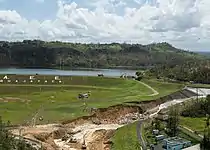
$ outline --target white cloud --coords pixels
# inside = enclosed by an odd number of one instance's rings
[[[191,49],[208,49],[210,46],[210,10],[209,8],[210,4],[209,0],[152,0],[143,3],[139,0],[132,0],[136,7],[130,6],[127,0],[89,0],[88,5],[94,6],[94,9],[83,8],[75,2],[70,3],[66,3],[63,1],[58,1],[58,9],[56,17],[54,20],[37,21],[38,20],[28,20],[21,16],[15,11],[8,10],[0,11],[0,35],[1,40],[17,40],[39,38],[43,40],[56,40],[88,42],[111,42],[120,41],[137,42],[145,44],[152,42],[156,42],[167,41],[179,47]],[[120,10],[120,15],[118,12]]]

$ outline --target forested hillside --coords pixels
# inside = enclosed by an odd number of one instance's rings
[[[164,77],[165,78],[174,79],[174,80],[187,82],[192,81],[196,83],[210,84],[210,61],[208,60],[204,60],[200,61],[187,61],[182,64],[177,65],[173,66],[165,65],[160,65],[156,66],[149,70],[149,74],[156,76],[158,78]]]
[[[190,52],[180,50],[167,43],[162,43],[146,45],[134,44],[120,44],[116,43],[108,44],[87,44],[73,43],[51,42],[47,42],[36,40],[25,40],[22,42],[6,42],[4,41],[0,42],[0,67],[16,66],[17,67],[37,67],[52,68],[62,66],[75,68],[76,67],[106,68],[119,66],[136,67],[147,67],[164,64],[173,65],[181,64],[187,61],[192,61],[200,59],[204,59],[200,55]]]

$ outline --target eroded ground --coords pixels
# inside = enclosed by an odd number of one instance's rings
[[[195,93],[185,89],[162,98],[155,101],[140,103],[136,103],[136,106],[120,105],[114,106],[107,108],[97,109],[93,111],[91,116],[82,117],[72,120],[66,121],[60,124],[56,124],[40,125],[34,127],[26,126],[11,130],[13,134],[17,135],[21,134],[23,137],[32,141],[34,146],[38,147],[41,145],[47,150],[79,150],[83,149],[92,150],[110,150],[112,143],[110,139],[114,134],[115,130],[123,126],[133,122],[141,118],[142,119],[155,116],[160,110],[184,101],[189,99],[195,97]]]
[[[116,130],[121,127],[127,124],[135,121],[138,119],[139,115],[138,115],[140,110],[139,107],[123,106],[122,105],[111,107],[107,109],[96,110],[94,114],[88,117],[82,117],[74,120],[63,122],[62,124],[58,124],[38,125],[34,127],[26,126],[11,130],[13,134],[17,135],[21,134],[24,137],[31,140],[36,141],[38,148],[41,144],[46,150],[79,150],[83,149],[92,150],[109,150],[112,144],[110,140]]]

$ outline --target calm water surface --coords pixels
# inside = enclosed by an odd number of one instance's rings
[[[46,75],[57,75],[66,76],[70,75],[75,76],[96,76],[101,73],[105,75],[104,76],[114,77],[118,77],[123,74],[125,73],[128,75],[135,75],[136,70],[132,70],[116,69],[87,69],[67,70],[49,69],[29,69],[11,68],[4,69],[6,68],[2,69],[0,69],[0,74],[8,74],[29,75],[33,74]]]

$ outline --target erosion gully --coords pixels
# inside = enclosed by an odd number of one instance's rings
[[[79,150],[83,149],[92,150],[110,150],[112,143],[111,138],[114,134],[117,129],[136,121],[143,121],[143,120],[155,117],[161,110],[177,104],[182,103],[188,100],[197,98],[204,97],[209,93],[204,92],[196,93],[194,88],[184,88],[184,89],[161,98],[152,101],[138,102],[130,102],[125,104],[108,107],[109,108],[94,109],[89,116],[85,116],[72,120],[68,120],[59,124],[55,124],[37,125],[35,127],[29,126],[22,126],[17,128],[11,129],[11,132],[19,138],[24,138],[26,142],[32,146],[37,149],[42,148],[46,150]]]

